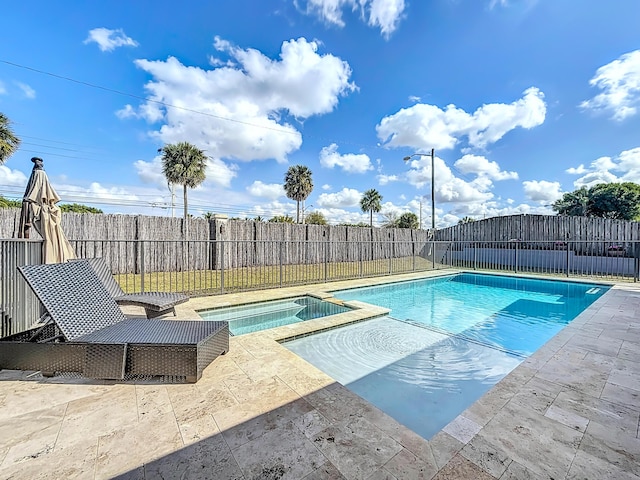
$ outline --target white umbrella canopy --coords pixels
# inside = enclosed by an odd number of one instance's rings
[[[28,229],[31,224],[43,239],[43,263],[60,263],[75,258],[75,254],[61,227],[61,211],[57,204],[60,198],[50,183],[42,165],[42,158],[33,157],[34,166],[23,199],[23,211],[21,217],[19,237],[28,238]]]

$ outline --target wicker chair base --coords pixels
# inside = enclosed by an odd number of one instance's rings
[[[229,331],[227,322],[210,322],[215,325],[205,337],[191,343],[137,343],[86,341],[38,343],[17,340],[11,336],[0,340],[0,369],[35,370],[48,375],[55,373],[78,373],[87,378],[121,380],[130,375],[179,376],[186,377],[187,382],[195,382],[201,378],[204,369],[218,356],[227,352],[229,348]],[[29,332],[22,332],[21,337],[27,337]],[[123,327],[122,333],[128,329]],[[115,337],[121,332],[116,332]],[[106,333],[104,328],[102,334]]]

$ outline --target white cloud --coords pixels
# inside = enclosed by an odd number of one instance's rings
[[[26,187],[28,179],[24,173],[18,170],[12,170],[4,165],[0,165],[0,185],[5,186],[17,186]]]
[[[405,6],[404,0],[372,0],[368,3],[363,4],[368,14],[368,25],[375,27],[379,27],[382,34],[385,38],[389,38],[392,33],[396,30],[401,19]],[[362,6],[364,1],[360,0]]]
[[[451,203],[460,204],[478,202],[487,202],[495,196],[491,191],[493,187],[493,180],[498,181],[518,178],[517,173],[502,171],[496,162],[492,162],[482,156],[466,155],[455,162],[455,168],[465,175],[476,175],[472,180],[464,180],[455,176],[447,164],[440,157],[435,157],[434,161],[435,169],[435,189],[436,203]],[[431,156],[415,157],[409,163],[409,171],[405,174],[406,181],[421,190],[426,185],[431,183]]]
[[[88,36],[84,41],[85,45],[92,42],[96,43],[101,51],[106,52],[112,51],[119,47],[128,46],[137,47],[138,43],[134,40],[126,35],[122,29],[116,29],[114,30],[100,27],[90,30]]]
[[[332,189],[331,185],[327,184],[325,184],[321,186],[322,190],[323,190],[327,191]]]
[[[518,127],[529,129],[542,124],[546,115],[546,106],[543,93],[534,86],[524,91],[522,98],[509,104],[486,104],[480,107],[472,114],[468,113],[452,104],[443,110],[434,105],[420,103],[383,118],[376,128],[379,139],[388,147],[410,147],[417,150],[426,150],[432,148],[437,150],[452,149],[460,142],[461,138],[466,137],[470,146],[481,149],[499,140],[508,132]]]
[[[401,179],[396,175],[391,175],[379,174],[377,177],[379,185],[383,186],[393,182],[399,181]]]
[[[491,180],[485,176],[478,176],[475,180],[468,182],[454,176],[451,170],[441,158],[435,157],[434,161],[435,169],[435,189],[436,203],[445,202],[459,203],[474,202],[483,202],[490,199],[494,196],[489,190],[492,185]],[[419,189],[422,189],[426,184],[431,182],[431,161],[430,157],[419,157],[409,162],[410,169],[406,174],[406,178],[409,183]]]
[[[117,111],[116,112],[116,116],[121,119],[132,118],[136,118],[139,116],[138,115],[134,108],[129,104],[128,103],[125,107]]]
[[[25,97],[29,99],[35,99],[36,97],[36,92],[32,87],[27,84],[20,82],[16,82],[16,84],[22,91]]]
[[[319,195],[317,202],[319,207],[334,208],[354,207],[359,205],[362,195],[360,192],[354,189],[344,188],[339,192],[333,193],[324,193]]]
[[[143,183],[157,185],[163,187],[167,187],[167,181],[162,172],[162,166],[161,157],[157,155],[150,163],[142,160],[135,161],[133,165],[137,172],[138,176]]]
[[[597,184],[604,183],[609,183],[616,182],[619,180],[616,175],[608,171],[591,171],[582,177],[574,181],[574,185],[577,189],[583,186],[589,188]]]
[[[342,155],[338,153],[338,145],[334,143],[329,146],[322,149],[320,153],[320,163],[323,167],[330,168],[339,167],[344,171],[348,173],[364,173],[373,169],[373,167],[369,158],[366,154],[346,154]]]
[[[599,183],[628,182],[640,183],[640,147],[622,151],[617,157],[613,158],[606,156],[594,160],[587,168],[582,165],[576,168],[571,168],[567,169],[567,173],[583,176],[574,181],[574,185],[577,189],[583,186],[590,187]]]
[[[561,186],[559,182],[551,182],[543,180],[539,181],[524,181],[523,186],[524,192],[527,198],[532,201],[544,204],[550,204],[562,197]]]
[[[286,162],[288,155],[300,147],[302,140],[300,132],[280,117],[288,114],[302,119],[331,112],[337,105],[340,97],[352,92],[357,87],[349,81],[351,70],[349,64],[330,54],[318,55],[318,43],[300,39],[283,42],[279,60],[273,60],[254,49],[240,49],[221,39],[217,39],[216,45],[237,62],[238,68],[226,67],[207,69],[185,66],[172,56],[165,61],[136,60],[136,65],[150,74],[153,79],[144,86],[149,93],[149,100],[136,110],[136,114],[151,123],[162,121],[163,125],[151,135],[164,143],[188,141],[204,149],[209,156],[247,161],[269,159]],[[126,106],[119,115],[130,116],[131,112]],[[175,105],[182,108],[164,107],[157,102]]]
[[[204,185],[213,185],[221,187],[229,187],[233,178],[237,176],[238,167],[235,165],[228,165],[220,159],[212,158],[208,158],[205,173],[206,177]],[[150,163],[143,160],[136,161],[133,165],[137,172],[138,176],[143,183],[152,184],[162,188],[167,188],[167,181],[162,171],[162,165],[161,156],[156,156]]]
[[[598,68],[595,76],[590,80],[590,84],[603,92],[590,99],[581,103],[582,108],[599,112],[609,112],[614,120],[621,121],[637,113],[637,107],[640,103],[640,49],[625,54],[610,63]]]
[[[3,94],[7,94],[7,91],[5,86],[3,82],[1,80],[0,82],[0,95]]]
[[[230,187],[232,179],[236,177],[239,169],[237,165],[233,164],[228,164],[218,158],[209,157],[207,161],[206,172],[206,179],[204,184],[212,184],[221,187]]]
[[[344,9],[349,9],[353,11],[360,9],[361,18],[370,26],[380,28],[381,34],[387,39],[397,28],[402,18],[405,7],[405,0],[294,0],[294,4],[299,8],[309,14],[316,15],[326,23],[342,27],[346,26],[342,16]]]
[[[100,203],[113,203],[123,205],[134,206],[141,209],[140,203],[145,201],[141,200],[139,196],[120,186],[106,187],[97,182],[93,182],[87,187],[76,185],[55,185],[56,189],[62,198],[62,203],[69,202],[75,202],[93,204],[103,209]]]
[[[623,181],[631,181],[636,183],[640,183],[640,147],[636,147],[636,148],[624,151],[618,156],[618,169],[625,172],[622,178]]]
[[[112,199],[125,200],[132,200],[136,201],[140,199],[138,196],[129,192],[125,189],[121,187],[105,187],[97,182],[92,182],[86,192],[93,198],[114,200]]]
[[[518,175],[517,172],[502,171],[497,163],[489,160],[482,156],[467,154],[455,162],[454,166],[464,174],[475,174],[479,176],[483,175],[493,180],[498,180],[517,179]]]
[[[587,171],[582,163],[577,167],[571,167],[567,169],[566,168],[566,173],[573,175],[579,175],[583,174]]]
[[[260,181],[254,181],[246,190],[253,196],[266,198],[271,200],[275,200],[280,197],[286,195],[282,184],[266,184]]]
[[[255,206],[253,209],[256,215],[259,215],[263,217],[267,220],[275,216],[288,215],[295,216],[295,205],[288,203],[284,203],[276,201],[272,201],[272,202]]]

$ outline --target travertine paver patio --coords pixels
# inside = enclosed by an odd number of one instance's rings
[[[28,372],[0,371],[0,478],[24,479],[97,478],[304,479],[309,480],[334,479],[640,479],[640,288],[632,284],[617,285],[432,439],[425,441],[281,346],[274,338],[295,335],[302,331],[382,313],[383,309],[363,310],[231,339],[230,353],[213,361],[197,384],[121,383],[57,377],[49,379]],[[326,285],[193,299],[178,311],[181,316],[193,316],[191,309],[328,290]],[[340,287],[388,281],[370,279],[339,283]]]

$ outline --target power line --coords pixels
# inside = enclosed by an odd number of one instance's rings
[[[94,88],[143,101],[160,105],[165,107],[178,109],[180,110],[207,116],[218,119],[245,125],[274,131],[291,135],[302,135],[297,131],[293,131],[253,123],[213,114],[168,103],[137,95],[107,87],[75,79],[65,76],[8,61],[0,59],[0,63],[27,70],[37,73],[89,87]]]
[[[44,141],[53,143],[57,143],[74,146],[87,148],[94,149],[99,149],[99,147],[95,147],[86,145],[79,144],[44,138],[20,134],[19,137],[22,138],[27,138]]]
[[[90,205],[102,205],[128,207],[138,207],[169,209],[170,205],[169,202],[120,198],[122,199],[114,198],[110,199],[64,191],[65,190],[57,190],[59,195],[63,196],[63,203],[70,202],[79,202]],[[245,214],[258,215],[262,212],[257,211],[256,206],[242,205],[218,204],[204,204],[197,202],[188,202],[189,210],[195,210],[203,212],[211,211],[215,211],[234,215],[239,214]],[[21,200],[24,192],[12,186],[0,185],[0,187],[9,187],[8,191],[2,192],[2,194],[6,195],[12,199]],[[281,208],[270,208],[266,211],[273,215],[281,211]],[[184,203],[176,203],[176,208],[182,208]],[[146,194],[146,196],[158,196],[151,194]]]
[[[261,124],[254,123],[214,114],[184,107],[130,93],[80,80],[75,79],[67,76],[45,71],[32,67],[1,59],[0,63],[27,70],[40,74],[67,81],[81,85],[102,90],[108,92],[163,106],[169,108],[173,108],[222,120],[281,133],[292,135],[298,135],[302,136],[302,132],[295,130],[293,131]],[[341,140],[336,140],[318,136],[305,134],[307,138],[322,140],[323,142],[338,143],[342,145],[350,145],[356,147],[374,149],[381,149],[379,145],[364,144],[343,139]]]
[[[28,145],[54,149],[68,151],[75,152],[79,152],[79,150],[75,149],[60,147],[45,145],[29,142],[21,142],[21,145]]]

